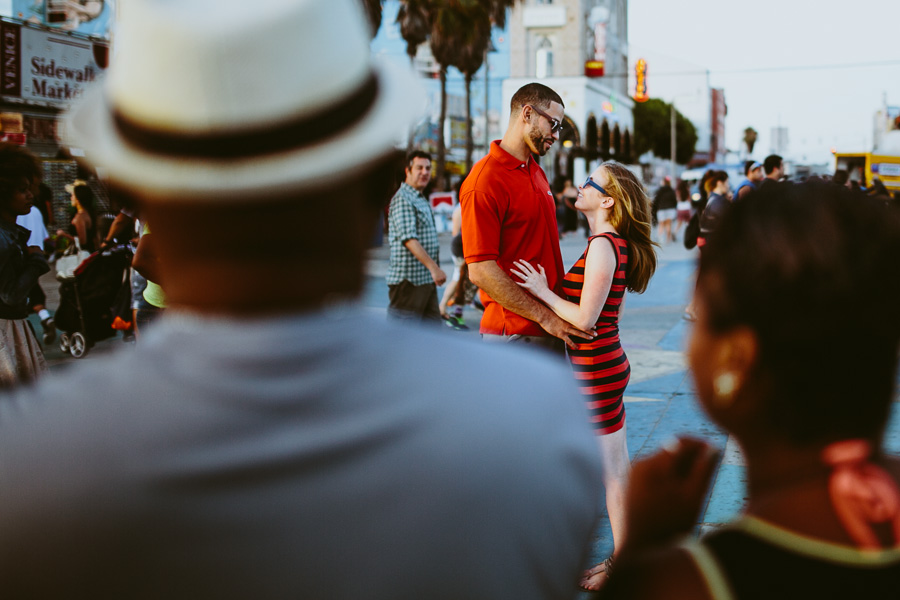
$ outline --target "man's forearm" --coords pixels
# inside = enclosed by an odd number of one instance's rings
[[[440,267],[425,250],[419,241],[415,238],[411,238],[404,242],[405,246],[415,258],[431,271]]]
[[[486,292],[489,296],[503,307],[540,324],[551,312],[549,308],[518,286],[509,275],[504,272],[495,261],[484,261],[469,264],[469,279],[478,287]]]

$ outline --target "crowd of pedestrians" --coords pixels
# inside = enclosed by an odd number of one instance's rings
[[[39,170],[33,155],[0,144],[0,371],[6,391],[0,403],[0,587],[9,597],[342,598],[572,598],[580,587],[606,598],[845,598],[864,588],[875,597],[891,597],[900,578],[900,463],[880,449],[896,375],[900,314],[892,307],[900,291],[900,212],[876,189],[869,198],[831,182],[785,183],[781,156],[749,163],[734,193],[723,170],[705,174],[694,206],[685,183],[667,180],[652,201],[638,176],[613,160],[599,164],[578,188],[570,182],[555,196],[539,161],[559,139],[566,111],[562,96],[546,85],[529,82],[512,95],[507,129],[462,181],[453,221],[455,287],[479,287],[482,344],[445,334],[430,324],[451,321],[450,307],[465,301],[458,289],[438,299],[438,287],[446,283],[433,213],[425,193],[431,178],[431,156],[416,149],[398,162],[392,133],[414,121],[423,101],[411,73],[370,60],[364,19],[355,0],[305,1],[258,0],[250,14],[238,5],[201,0],[185,5],[134,0],[121,18],[118,48],[105,79],[88,90],[66,116],[66,141],[108,172],[125,210],[103,236],[84,184],[72,184],[72,239],[101,251],[142,217],[134,267],[149,280],[139,296],[157,310],[139,344],[102,362],[49,376],[27,316],[35,308],[30,291],[50,266],[15,220],[31,211]],[[698,400],[709,416],[739,442],[748,465],[749,499],[745,516],[701,540],[689,540],[716,462],[716,451],[703,440],[682,437],[632,467],[626,442],[625,394],[631,369],[618,333],[626,291],[643,293],[657,270],[657,247],[673,240],[682,224],[700,248],[688,357]],[[360,307],[367,245],[386,206],[390,251],[388,320]],[[585,217],[590,234],[581,258],[564,266],[559,242],[575,219],[557,207],[559,201]],[[587,562],[604,492],[615,551],[595,566]],[[458,376],[450,387],[435,383],[448,355]],[[836,307],[854,308],[835,336]],[[291,240],[272,234],[273,224],[292,224]],[[187,16],[197,17],[191,30],[171,27]],[[150,51],[166,38],[168,52]]]

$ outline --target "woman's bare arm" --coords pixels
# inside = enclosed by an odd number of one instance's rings
[[[609,241],[600,241],[598,237],[592,241],[589,247],[585,262],[585,270],[581,301],[577,304],[562,298],[549,289],[541,265],[536,269],[523,260],[515,263],[520,269],[511,271],[524,281],[517,284],[526,288],[542,301],[561,318],[582,330],[590,330],[595,325],[609,294],[617,265],[615,251]]]

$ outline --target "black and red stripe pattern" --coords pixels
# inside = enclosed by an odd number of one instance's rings
[[[568,351],[576,380],[587,403],[594,429],[598,435],[609,434],[621,429],[625,421],[623,397],[630,375],[630,365],[619,341],[618,318],[626,287],[626,271],[628,260],[628,247],[625,239],[615,233],[606,233],[592,237],[588,240],[588,246],[597,237],[603,237],[611,243],[615,251],[617,264],[610,291],[596,324],[597,336],[592,339],[573,338],[578,347]],[[580,303],[584,281],[585,262],[588,249],[567,273],[563,282],[563,292],[568,301]]]

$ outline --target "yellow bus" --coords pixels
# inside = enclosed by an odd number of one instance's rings
[[[889,191],[900,191],[900,155],[889,155],[873,153],[845,153],[835,152],[835,169],[845,169],[850,175],[850,180],[857,180],[864,188],[872,185],[874,178],[878,178]]]

